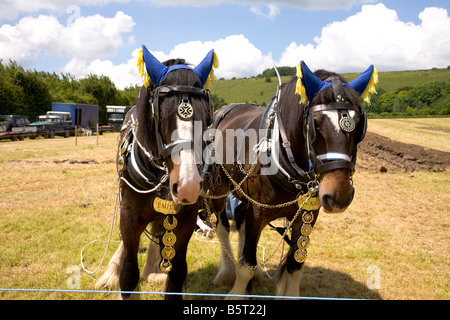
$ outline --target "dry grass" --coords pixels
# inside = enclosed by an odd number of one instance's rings
[[[383,174],[361,170],[354,175],[356,191],[355,200],[345,213],[337,215],[321,214],[311,237],[312,241],[301,287],[301,294],[305,296],[382,299],[449,299],[449,272],[450,240],[448,215],[450,207],[450,172],[432,173],[419,172],[409,173],[391,172]],[[96,137],[79,137],[78,146],[74,146],[74,138],[15,142],[0,142],[0,162],[2,193],[0,201],[0,288],[67,289],[68,267],[74,265],[80,267],[80,250],[93,239],[107,240],[116,190],[116,176],[114,160],[117,134],[108,134],[99,138],[99,146],[96,148]],[[193,238],[189,245],[188,256],[189,273],[186,284],[187,292],[226,293],[230,287],[213,287],[211,283],[217,270],[220,248],[218,243],[206,243]],[[106,294],[50,292],[0,292],[0,299],[114,299],[116,295]],[[95,243],[84,251],[84,263],[89,270],[94,270],[103,255],[105,243]],[[275,283],[263,275],[253,286],[253,294],[272,295]],[[265,229],[260,244],[264,247],[266,257],[272,253],[279,238],[275,232]],[[93,276],[81,271],[81,290],[93,290],[94,284],[106,267],[107,260]],[[380,290],[369,290],[366,284],[371,275],[367,269],[375,265],[380,273]],[[147,284],[142,280],[140,290],[161,293],[164,285]],[[269,273],[274,276],[280,257],[281,247],[268,264]],[[54,163],[66,159],[86,160],[95,159],[97,163],[86,164]],[[118,244],[113,242],[107,256],[111,257]],[[113,240],[119,239],[118,228],[114,227]],[[148,299],[162,299],[160,295],[142,297]],[[138,260],[142,266],[146,256],[141,254]],[[378,127],[370,120],[369,130]],[[148,246],[147,240],[142,237],[142,246]],[[263,252],[260,247],[258,255],[261,261]],[[236,241],[237,235],[233,232],[232,237]]]
[[[434,149],[446,152],[450,152],[450,123],[449,118],[411,118],[407,119],[372,119],[369,123],[369,130],[372,132],[404,143],[415,144],[422,146],[426,148]]]

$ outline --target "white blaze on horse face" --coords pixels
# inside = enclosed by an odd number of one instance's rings
[[[172,195],[176,203],[183,204],[190,204],[196,202],[201,190],[200,185],[202,180],[195,162],[194,150],[190,148],[181,150],[179,153],[177,164],[174,160],[174,172],[178,172],[178,177],[171,177],[171,185]],[[178,118],[177,119],[177,130],[174,132],[172,141],[179,140],[187,140],[194,141],[194,134],[193,121],[184,121]],[[176,193],[172,187],[174,183],[177,183]]]

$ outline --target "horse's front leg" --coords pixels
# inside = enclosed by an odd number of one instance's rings
[[[230,242],[229,238],[230,226],[227,215],[224,209],[218,218],[217,225],[217,234],[219,238],[221,245],[221,255],[219,265],[219,269],[217,274],[212,283],[217,286],[228,285],[232,284],[235,280],[235,266],[233,253]]]
[[[149,248],[147,252],[147,256],[142,273],[142,278],[146,279],[150,283],[162,284],[166,282],[167,278],[167,274],[160,270],[161,256],[160,250],[161,249],[159,244],[164,231],[162,224],[158,219],[150,224],[151,226],[151,230],[152,238],[150,239]]]
[[[229,293],[231,295],[244,295],[248,294],[247,288],[250,281],[256,274],[257,270],[257,246],[261,232],[261,227],[260,222],[255,219],[255,211],[262,210],[251,206],[248,207],[244,223],[241,227],[239,234],[240,241],[239,250],[239,258],[235,268],[236,278],[233,287]],[[230,297],[226,299],[242,299],[242,297]],[[243,237],[243,246],[241,243]]]
[[[303,241],[303,245],[297,241],[300,236],[304,236],[304,230],[312,230],[308,228],[304,229],[301,227],[306,224],[301,220],[304,218],[299,218],[294,223],[292,227],[292,240],[295,241],[295,245],[291,247],[280,269],[280,275],[278,279],[276,290],[276,295],[283,296],[300,296],[300,283],[304,268],[304,262],[300,262],[295,259],[295,252],[297,251],[299,244],[304,250],[309,246],[309,231],[306,238],[308,241],[306,242]],[[316,211],[312,222],[311,223],[311,229],[314,225],[318,216],[318,211]]]
[[[130,209],[122,207],[120,223],[120,227],[123,240],[123,256],[122,269],[119,278],[119,282],[121,291],[134,291],[138,285],[139,279],[139,269],[137,256],[139,247],[140,237],[147,224],[143,222],[134,212],[133,213]],[[131,297],[131,293],[122,293],[121,295],[123,299],[138,298],[138,296]]]
[[[119,276],[123,261],[123,242],[121,242],[119,247],[116,251],[108,264],[106,271],[103,274],[98,280],[95,285],[95,289],[98,290],[105,288],[111,290],[119,290]]]
[[[168,292],[182,292],[187,273],[186,253],[189,241],[194,231],[197,218],[198,209],[197,205],[183,207],[182,211],[175,216],[178,221],[177,226],[173,231],[176,237],[176,241],[173,247],[175,251],[175,256],[171,259],[172,268],[168,274],[165,291]],[[182,295],[166,295],[164,299],[169,300],[182,299]],[[161,243],[161,248],[163,248],[165,244]]]

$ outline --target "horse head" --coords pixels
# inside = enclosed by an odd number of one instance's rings
[[[357,145],[364,138],[367,124],[366,114],[362,112],[360,105],[361,96],[368,97],[368,92],[374,92],[374,86],[377,82],[377,73],[373,65],[354,80],[348,83],[341,75],[321,70],[312,73],[303,61],[298,66],[298,74],[297,93],[301,93],[301,102],[306,104],[304,115],[304,133],[310,166],[317,173],[319,180],[319,197],[325,212],[343,212],[353,200],[354,192],[352,177],[356,160]]]
[[[191,68],[181,59],[171,60],[161,63],[143,45],[141,56],[142,62],[145,66],[148,89],[143,93],[147,95],[149,120],[151,129],[146,133],[152,135],[145,137],[145,133],[139,132],[143,139],[156,140],[152,145],[153,153],[158,155],[161,160],[162,165],[168,169],[170,180],[170,193],[175,204],[189,205],[196,202],[201,192],[202,179],[198,168],[202,161],[196,155],[194,146],[199,143],[201,152],[202,144],[201,140],[202,132],[198,132],[194,138],[194,127],[201,130],[205,130],[212,120],[212,106],[208,90],[203,88],[213,75],[213,64],[215,64],[215,55],[213,49],[196,68]]]

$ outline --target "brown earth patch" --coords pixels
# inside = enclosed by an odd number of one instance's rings
[[[421,171],[428,171],[439,172],[446,171],[450,164],[450,153],[422,147],[417,145],[402,143],[367,131],[365,138],[358,146],[358,156],[357,165],[359,169],[375,170],[382,172],[386,172],[390,170],[398,171],[399,170],[406,172]]]

